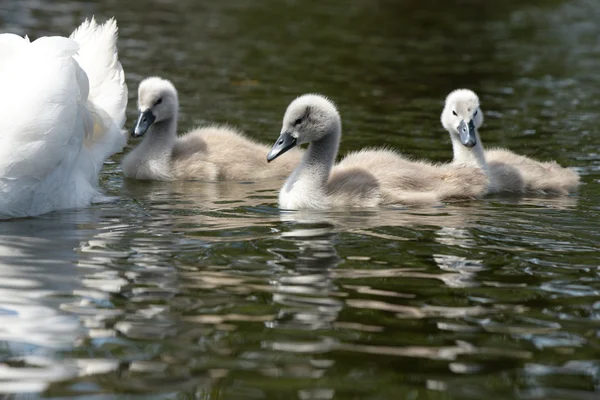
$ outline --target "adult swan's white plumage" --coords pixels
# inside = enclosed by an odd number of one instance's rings
[[[0,120],[0,218],[32,216],[60,209],[85,207],[100,195],[97,188],[99,173],[105,160],[122,149],[126,142],[126,135],[121,130],[124,124],[127,94],[123,70],[118,60],[116,44],[117,28],[114,18],[99,26],[93,19],[84,23],[69,37],[43,37],[34,41],[11,34],[0,34],[0,109],[2,113]]]

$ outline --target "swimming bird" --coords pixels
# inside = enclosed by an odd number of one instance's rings
[[[98,189],[98,177],[105,160],[124,147],[127,137],[121,129],[124,125],[127,100],[127,90],[123,69],[118,59],[117,46],[117,24],[113,18],[99,26],[93,18],[84,22],[68,37],[42,37],[32,42],[28,38],[10,34],[0,34],[0,85],[3,94],[0,98],[0,107],[4,116],[0,121],[0,218],[33,216],[56,210],[84,207],[103,197]]]
[[[425,162],[416,162],[406,159],[394,151],[383,149],[369,149],[350,154],[334,167],[341,137],[341,118],[333,102],[319,94],[307,94],[297,98],[289,105],[284,116],[281,134],[266,158],[270,162],[299,144],[310,143],[299,164],[286,181],[279,193],[279,207],[286,209],[323,209],[337,207],[371,207],[388,204],[430,204],[445,200],[467,199],[484,196],[487,185],[487,176],[478,168],[449,165],[439,166]]]
[[[454,163],[480,165],[490,178],[489,193],[508,193],[532,195],[565,195],[575,190],[579,184],[579,175],[573,169],[561,167],[556,161],[542,162],[517,154],[506,149],[494,149],[484,150],[478,131],[483,122],[483,113],[480,106],[479,99],[475,92],[467,89],[459,89],[450,93],[447,97],[441,117],[442,126],[449,132],[453,145]]]
[[[289,174],[301,156],[301,151],[295,150],[288,161],[279,166],[268,165],[263,155],[268,151],[268,147],[249,139],[235,128],[215,125],[198,128],[177,138],[177,124],[179,103],[177,90],[170,81],[159,77],[148,77],[141,82],[138,89],[138,105],[140,113],[132,133],[134,137],[143,137],[143,141],[122,160],[122,168],[126,177],[144,180],[192,180],[211,181],[232,180],[237,181],[276,178],[283,178]]]

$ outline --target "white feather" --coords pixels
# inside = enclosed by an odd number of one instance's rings
[[[55,210],[88,206],[99,193],[97,189],[98,175],[105,159],[123,148],[127,138],[122,133],[127,94],[124,81],[114,80],[115,76],[122,76],[123,72],[119,62],[105,63],[108,58],[116,60],[116,26],[112,20],[102,26],[95,26],[94,31],[105,33],[93,35],[96,39],[81,42],[63,37],[44,37],[30,43],[28,39],[9,34],[0,34],[0,89],[4,95],[0,97],[0,173],[0,218],[31,216]],[[82,27],[89,26],[87,21]]]

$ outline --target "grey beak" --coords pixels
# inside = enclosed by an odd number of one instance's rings
[[[147,111],[141,112],[133,129],[131,133],[132,137],[138,137],[143,136],[148,129],[152,124],[156,118],[152,111],[148,109]]]
[[[470,148],[474,147],[477,143],[477,139],[476,135],[475,126],[473,120],[470,120],[468,124],[463,120],[462,120],[457,128],[460,138],[462,144],[467,147]]]
[[[267,156],[267,161],[269,162],[273,160],[283,154],[290,149],[297,145],[297,139],[292,136],[289,132],[283,132],[280,136],[275,143],[270,151]]]

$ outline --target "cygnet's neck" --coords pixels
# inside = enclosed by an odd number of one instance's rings
[[[325,186],[327,182],[339,148],[341,134],[339,126],[336,126],[331,132],[320,139],[310,143],[306,153],[303,157],[302,162],[303,170],[310,175],[312,180],[320,186]]]
[[[476,145],[471,148],[464,146],[457,135],[450,134],[453,148],[453,156],[454,154],[453,162],[456,164],[464,164],[482,168],[487,174],[488,168],[483,147],[477,129],[475,131],[476,141]]]
[[[311,204],[311,208],[319,208],[318,204],[325,204],[326,187],[329,176],[337,155],[341,136],[341,125],[338,121],[324,137],[315,141],[311,142],[300,163],[288,179],[280,193],[280,201],[283,200],[286,204],[295,208],[303,208],[302,205]]]
[[[147,158],[161,158],[166,155],[170,155],[176,140],[177,124],[177,112],[173,116],[173,117],[153,123],[149,128],[145,135],[145,137],[139,147],[141,151],[145,154]]]

